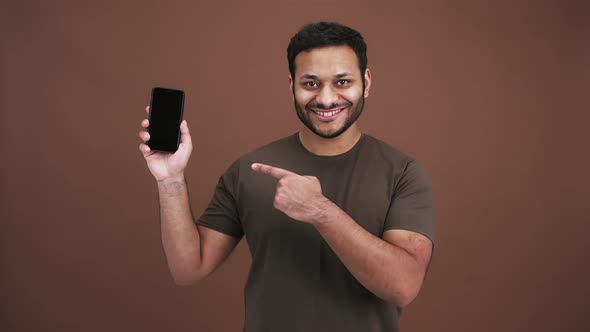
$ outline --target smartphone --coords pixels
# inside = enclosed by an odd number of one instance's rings
[[[147,130],[150,135],[150,139],[146,144],[153,150],[171,152],[177,151],[180,141],[180,123],[182,123],[184,103],[184,91],[180,90],[161,87],[153,87],[152,92],[149,113],[148,117],[149,123]]]

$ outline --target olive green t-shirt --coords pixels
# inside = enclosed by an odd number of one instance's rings
[[[273,206],[277,179],[251,170],[251,163],[258,162],[285,169],[298,174],[314,176],[319,179],[323,194],[342,209],[367,231],[380,238],[385,230],[400,229],[422,233],[433,241],[434,229],[434,215],[433,196],[430,181],[424,169],[413,159],[392,147],[364,133],[352,149],[338,156],[319,156],[309,152],[301,143],[297,133],[253,151],[234,162],[220,178],[211,202],[196,223],[240,239],[245,234],[253,261],[245,287],[245,332],[279,331],[286,332],[340,331],[387,332],[398,331],[400,308],[377,297],[356,280],[312,225],[291,219]]]

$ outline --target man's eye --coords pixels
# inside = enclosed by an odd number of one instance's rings
[[[350,82],[347,80],[338,80],[337,83],[339,85],[346,85]]]
[[[309,81],[310,82],[305,82],[304,84],[305,86],[314,88],[318,86],[318,83],[317,82]]]

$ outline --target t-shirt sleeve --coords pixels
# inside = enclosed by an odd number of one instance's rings
[[[196,224],[209,228],[234,237],[241,238],[244,233],[240,220],[236,200],[236,191],[239,175],[239,162],[235,161],[219,179],[212,198],[208,206],[199,218],[197,219]]]
[[[427,236],[434,244],[434,196],[430,179],[422,166],[418,164],[415,160],[410,160],[407,165],[399,180],[395,186],[393,198],[388,212],[384,227],[384,231],[392,229],[399,229],[417,232]]]

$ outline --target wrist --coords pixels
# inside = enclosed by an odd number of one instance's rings
[[[332,217],[338,207],[334,203],[324,196],[321,197],[321,198],[314,201],[314,208],[315,212],[311,219],[311,223],[316,226],[322,226],[334,219]]]
[[[158,187],[161,197],[175,197],[185,195],[187,190],[187,186],[184,177],[170,177],[157,182],[158,183]]]
[[[180,175],[176,175],[162,178],[163,179],[156,179],[156,181],[158,184],[159,185],[166,185],[168,184],[180,182],[184,184],[185,180],[184,174],[178,174]]]

